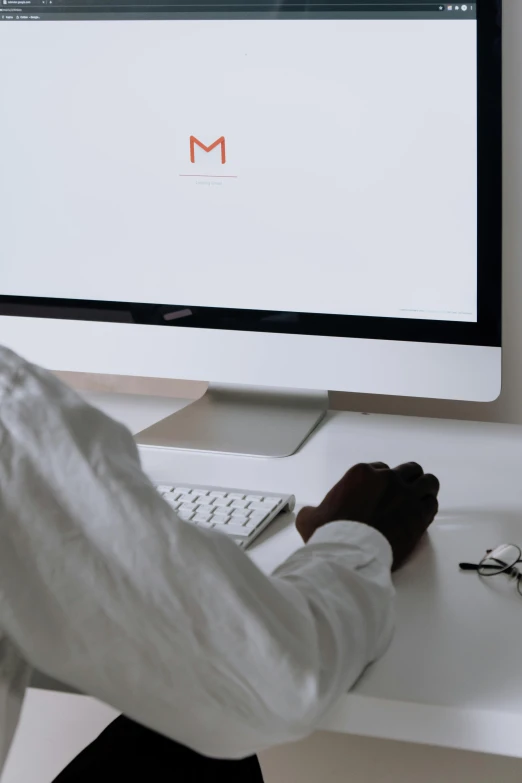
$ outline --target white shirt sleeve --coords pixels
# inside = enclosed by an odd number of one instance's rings
[[[326,526],[270,576],[264,575],[234,543],[222,535],[181,522],[141,470],[136,445],[126,429],[91,407],[47,372],[27,364],[9,352],[0,350],[0,625],[6,637],[32,666],[109,704],[139,722],[209,756],[235,758],[308,735],[339,696],[353,685],[366,665],[381,655],[390,639],[393,622],[393,590],[390,577],[391,551],[383,536],[363,525],[343,521]]]

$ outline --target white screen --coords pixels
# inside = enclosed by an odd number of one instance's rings
[[[477,321],[476,21],[322,20],[59,22],[0,25],[0,118],[4,144],[0,162],[1,294],[305,312]],[[208,152],[194,142],[191,162],[191,135],[208,147],[224,136],[226,159],[223,164],[221,143]]]

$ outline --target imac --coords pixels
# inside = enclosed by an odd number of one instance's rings
[[[242,2],[129,0],[124,4],[83,0],[6,0],[0,8],[0,272],[0,342],[52,369],[211,381],[209,392],[200,400],[138,436],[142,444],[280,457],[295,452],[325,414],[328,390],[486,401],[498,397],[501,379],[501,1],[481,0],[457,5],[420,0],[413,2]]]

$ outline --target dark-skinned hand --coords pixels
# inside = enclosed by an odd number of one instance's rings
[[[363,523],[379,531],[390,543],[393,553],[393,570],[399,568],[410,556],[438,512],[439,481],[434,475],[424,473],[420,465],[413,462],[404,464],[392,469],[386,464],[377,462],[369,464],[359,464],[351,468],[326,496],[319,506],[302,508],[297,517],[296,528],[306,543],[317,529],[327,524],[342,520]]]

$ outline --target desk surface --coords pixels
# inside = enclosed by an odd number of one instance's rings
[[[231,486],[297,494],[298,506],[317,503],[343,472],[355,462],[379,460],[394,464],[415,459],[441,479],[441,512],[430,534],[410,564],[396,576],[398,619],[396,635],[385,657],[367,670],[351,694],[344,694],[322,725],[327,730],[522,757],[522,599],[508,579],[481,580],[474,574],[458,572],[460,560],[477,561],[486,549],[504,542],[522,543],[522,428],[504,425],[339,413],[330,413],[321,428],[295,457],[279,460],[230,457],[152,449],[142,449],[143,468],[156,480]],[[182,401],[146,397],[97,394],[88,398],[136,432],[182,406]],[[248,552],[261,569],[270,571],[301,544],[289,516],[275,522]]]

